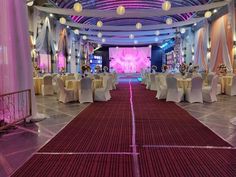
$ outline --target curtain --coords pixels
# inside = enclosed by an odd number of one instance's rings
[[[1,26],[0,33],[0,89],[0,95],[12,92],[15,92],[27,89],[31,89],[32,97],[32,107],[33,115],[35,115],[35,99],[33,85],[33,79],[32,65],[30,53],[30,49],[28,29],[28,17],[26,5],[25,1],[13,0],[0,0],[0,22]],[[19,98],[17,101],[21,101]]]
[[[205,71],[207,71],[208,70],[207,65],[207,42],[209,37],[208,36],[208,29],[209,25],[207,24],[205,24],[204,27],[200,28],[195,34],[195,41],[194,52],[195,50],[194,57],[194,65],[198,65],[200,70]]]
[[[214,22],[213,22],[210,35],[211,35],[211,50],[210,67],[210,71],[214,72],[217,71],[217,67],[222,63],[224,63],[229,71],[232,71],[233,55],[233,45],[232,26],[230,26],[228,25],[228,21],[229,15],[227,14],[218,19]]]

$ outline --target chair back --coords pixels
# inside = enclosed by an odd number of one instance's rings
[[[86,78],[82,78],[81,81],[80,86],[82,87],[80,89],[82,90],[80,91],[85,90],[92,89],[92,82],[91,78],[87,77]]]
[[[232,79],[232,85],[231,89],[234,90],[236,90],[236,75],[234,75]]]
[[[203,81],[201,77],[194,77],[193,79],[192,77],[191,86],[191,90],[202,90],[202,87]]]
[[[150,74],[150,79],[151,83],[155,83],[155,78],[156,74],[152,74],[154,73]]]
[[[215,75],[212,80],[211,85],[211,93],[214,95],[218,94],[217,93],[217,87],[218,81],[218,77],[219,76]]]
[[[48,75],[47,75],[43,77],[43,84],[46,85],[52,85],[52,76]]]
[[[175,90],[179,89],[177,87],[177,79],[174,77],[167,77],[166,80],[167,85],[167,89],[177,89]]]
[[[215,75],[214,73],[209,73],[207,76],[207,81],[209,85],[211,85],[213,78]]]
[[[60,91],[64,91],[64,82],[63,81],[59,76],[56,81],[57,81],[57,85],[58,85]]]
[[[103,79],[103,88],[106,90],[108,90],[108,85],[109,79],[112,79],[110,77],[106,76],[104,76]]]
[[[66,76],[74,76],[74,73],[66,73]]]
[[[100,75],[96,74],[94,74],[94,79],[100,79]]]

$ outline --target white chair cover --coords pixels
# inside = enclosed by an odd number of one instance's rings
[[[93,97],[92,82],[91,78],[87,77],[86,77],[82,79],[81,80],[80,84],[79,97],[79,102],[82,103],[89,102],[93,102]]]
[[[193,78],[192,79],[191,84],[191,88],[188,88],[186,91],[186,101],[190,102],[191,103],[198,102],[203,103],[202,91],[202,87],[203,81],[201,77],[195,77]]]
[[[65,103],[72,102],[70,101],[75,101],[75,94],[73,90],[67,89],[64,88],[64,83],[62,79],[58,77],[57,80],[57,84],[59,88],[59,101]]]
[[[165,77],[161,75],[157,75],[155,78],[156,82],[157,92],[156,98],[159,99],[166,99],[167,93],[167,88],[166,84]],[[162,81],[163,80],[165,81]]]
[[[166,78],[167,88],[167,96],[166,101],[168,101],[179,102],[183,100],[184,96],[184,92],[182,88],[178,88],[177,85],[177,79],[173,77],[168,77]]]
[[[235,96],[236,94],[236,76],[233,76],[232,81],[233,82],[228,85],[226,85],[226,94],[231,96]]]
[[[107,76],[104,76],[103,79],[103,88],[99,88],[95,89],[94,94],[94,100],[97,101],[107,101],[111,99],[110,90],[109,92],[108,85],[108,80],[111,80],[111,78]]]
[[[217,96],[216,98],[217,90],[218,76],[214,76],[211,83],[211,86],[207,86],[203,88],[203,101],[208,102],[213,102],[217,101]]]
[[[107,74],[102,78],[107,77],[108,77],[107,85],[108,89],[109,90],[113,90],[113,82],[112,75],[108,74]],[[104,87],[104,86],[103,85],[103,87]]]
[[[150,74],[149,78],[150,76],[150,90],[152,90],[157,91],[157,87],[156,80],[155,78],[156,74],[152,74],[154,73]]]
[[[52,95],[54,94],[53,89],[52,80],[52,76],[48,75],[47,75],[43,77],[43,83],[41,87],[42,91],[42,94],[43,96],[48,95]]]

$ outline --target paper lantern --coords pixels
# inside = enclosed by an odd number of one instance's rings
[[[172,18],[167,18],[166,20],[166,24],[169,25],[171,25],[173,22]]]
[[[129,37],[130,39],[134,39],[134,35],[132,34],[130,34]]]
[[[105,43],[106,41],[106,39],[104,38],[102,38],[102,42]]]
[[[62,16],[59,20],[59,21],[61,24],[65,24],[66,23],[66,19],[63,17]]]
[[[210,18],[212,16],[212,12],[210,11],[206,11],[204,16],[207,18]]]
[[[119,6],[118,6],[116,11],[118,15],[124,15],[125,13],[125,7],[121,5]]]
[[[82,38],[83,40],[87,40],[87,36],[85,34]]]
[[[142,28],[142,24],[139,22],[137,23],[136,24],[136,29],[141,29]]]
[[[75,3],[73,7],[74,10],[79,13],[82,12],[83,8],[81,4],[79,3]]]
[[[171,9],[171,2],[169,1],[165,1],[164,3],[163,1],[162,8],[164,11],[167,11]]]
[[[97,27],[101,28],[103,26],[103,22],[102,21],[98,21],[97,23]]]
[[[74,31],[75,34],[79,35],[79,31],[80,30],[76,29]]]
[[[102,38],[102,33],[100,32],[98,32],[97,37]]]
[[[158,29],[155,33],[156,36],[160,35],[160,31]]]

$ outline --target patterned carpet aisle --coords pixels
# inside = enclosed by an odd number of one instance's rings
[[[58,134],[43,147],[28,161],[11,176],[17,177],[53,177],[58,176],[69,177],[73,176],[84,177],[157,177],[193,177],[204,176],[215,177],[236,177],[236,151],[226,142],[213,133],[212,131],[199,122],[185,111],[173,103],[168,103],[155,99],[155,92],[149,91],[139,84],[132,76],[128,78],[122,78],[117,90],[112,93],[112,100],[105,103],[93,103],[81,113]]]

